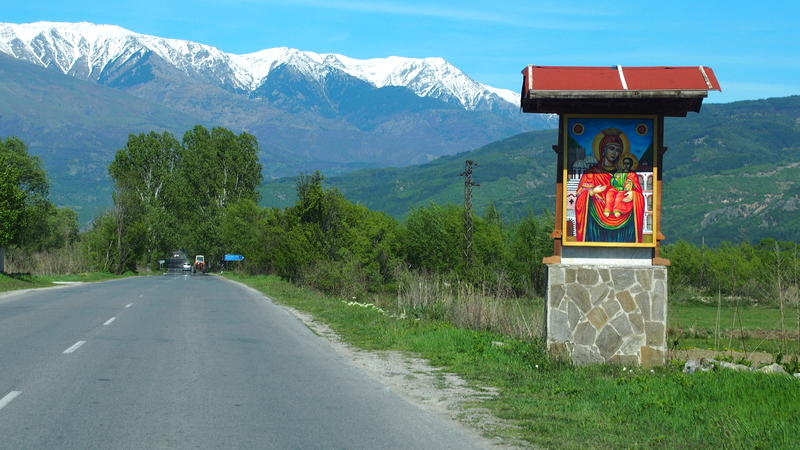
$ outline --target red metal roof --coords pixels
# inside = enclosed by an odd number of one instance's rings
[[[552,91],[695,91],[722,90],[712,69],[704,66],[676,67],[624,67],[620,66],[602,67],[585,67],[541,66],[529,65],[522,72],[524,77],[523,92]]]

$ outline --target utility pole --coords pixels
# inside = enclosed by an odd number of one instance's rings
[[[459,175],[464,177],[464,219],[463,221],[464,231],[463,255],[466,268],[471,268],[473,264],[473,224],[471,212],[472,206],[472,187],[481,185],[472,180],[473,167],[477,167],[479,164],[472,160],[465,160],[465,170]]]

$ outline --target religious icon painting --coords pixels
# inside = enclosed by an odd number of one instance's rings
[[[563,155],[564,171],[564,195],[562,241],[563,245],[621,247],[654,247],[656,243],[657,210],[656,155],[656,116],[599,116],[565,115],[562,131],[566,149]]]

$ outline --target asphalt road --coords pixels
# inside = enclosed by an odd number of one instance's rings
[[[288,312],[248,290],[213,276],[182,276],[144,277],[0,296],[0,448],[19,449],[282,448],[477,448],[484,444],[461,428],[408,402],[348,362]]]

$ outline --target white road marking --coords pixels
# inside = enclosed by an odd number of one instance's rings
[[[0,410],[1,410],[6,406],[13,400],[23,392],[20,391],[11,391],[1,399],[0,400]]]
[[[134,303],[130,303],[126,305],[125,304],[125,308],[130,308],[133,304]]]
[[[84,344],[87,342],[82,340],[77,342],[65,350],[64,350],[63,354],[71,354]]]
[[[115,321],[115,317],[113,317],[107,320],[107,321],[103,323],[103,326],[106,326],[110,324]]]

